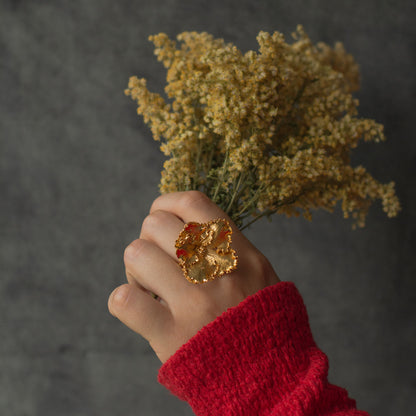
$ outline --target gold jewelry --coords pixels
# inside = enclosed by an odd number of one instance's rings
[[[186,279],[193,283],[204,283],[208,281],[213,280],[225,274],[229,273],[237,268],[237,257],[234,250],[230,247],[232,231],[230,224],[226,219],[219,218],[202,224],[194,222],[186,223],[175,244],[176,249],[176,254],[179,260],[179,264],[182,269]]]

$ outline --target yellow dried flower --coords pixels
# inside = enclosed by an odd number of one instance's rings
[[[374,200],[381,199],[384,212],[390,217],[396,216],[400,208],[393,183],[380,184],[361,166],[351,167],[350,154],[360,141],[384,141],[383,126],[370,119],[358,118],[358,102],[351,94],[359,88],[360,75],[357,63],[338,41],[333,48],[321,42],[314,46],[301,26],[297,26],[293,44],[288,44],[281,33],[260,32],[257,37],[259,52],[251,51],[244,54],[234,46],[207,33],[185,32],[177,36],[178,43],[162,33],[148,38],[156,45],[155,54],[167,69],[166,101],[160,95],[147,91],[146,80],[131,76],[125,93],[138,103],[138,112],[150,126],[154,138],[161,141],[161,150],[168,158],[164,165],[160,187],[161,193],[195,189],[203,191],[227,213],[241,229],[262,217],[276,213],[311,218],[311,210],[321,208],[332,211],[340,200],[345,217],[353,217],[357,226],[363,226],[368,209]]]

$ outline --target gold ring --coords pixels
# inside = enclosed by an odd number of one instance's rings
[[[237,257],[235,251],[230,247],[232,231],[230,224],[226,219],[218,218],[205,223],[189,222],[184,227],[175,243],[176,253],[179,263],[187,280],[193,283],[204,283],[217,278],[225,274],[229,273],[237,268]]]

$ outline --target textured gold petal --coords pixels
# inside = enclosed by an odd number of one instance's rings
[[[217,271],[218,267],[215,263],[211,263],[202,258],[201,260],[189,266],[186,270],[185,276],[189,280],[194,283],[202,283],[212,279],[213,277],[217,275]]]
[[[233,251],[229,251],[229,252],[222,254],[220,254],[216,251],[212,251],[210,249],[207,256],[209,256],[213,258],[215,262],[218,266],[218,272],[217,272],[219,276],[230,272],[235,269],[237,263],[237,259]]]

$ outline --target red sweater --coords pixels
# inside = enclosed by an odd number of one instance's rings
[[[309,326],[307,313],[302,299],[294,284],[289,282],[281,282],[264,289],[246,299],[237,306],[228,310],[201,330],[175,353],[159,370],[159,382],[181,399],[188,402],[197,416],[319,416],[370,416],[365,412],[356,410],[355,401],[349,398],[346,390],[327,383],[328,358],[315,344]]]

